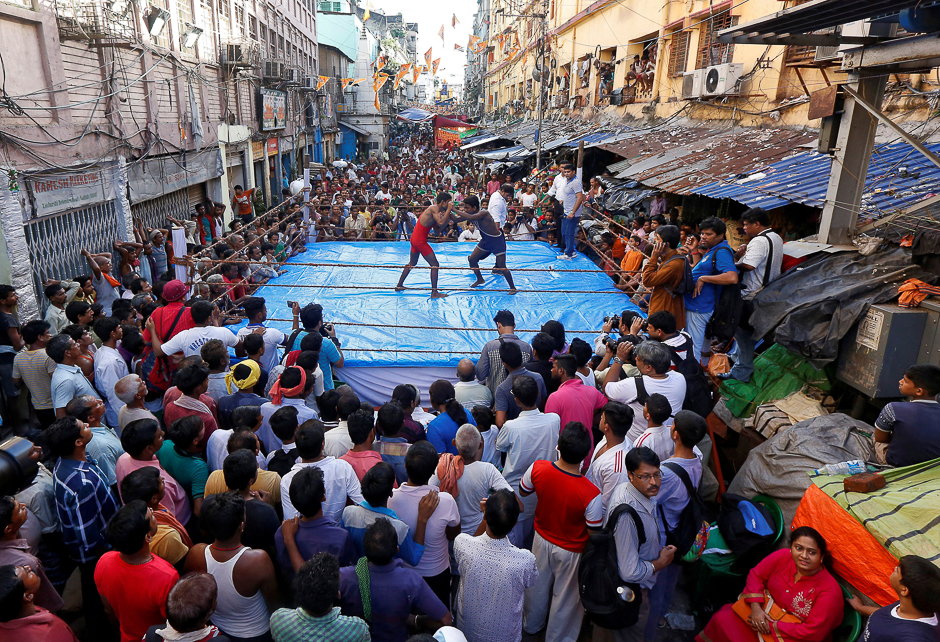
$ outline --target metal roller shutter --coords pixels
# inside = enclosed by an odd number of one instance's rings
[[[189,186],[187,190],[188,201],[191,209],[194,209],[197,204],[206,202],[206,193],[204,184],[199,184],[197,185]]]

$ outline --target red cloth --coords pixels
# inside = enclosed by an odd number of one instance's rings
[[[775,632],[783,642],[827,642],[832,639],[832,631],[842,622],[844,601],[841,589],[837,582],[827,570],[823,569],[815,575],[794,581],[796,570],[790,548],[774,551],[750,571],[742,596],[749,603],[764,603],[763,591],[767,589],[776,604],[789,613],[801,618],[802,622],[796,623],[779,622],[774,624]],[[714,615],[697,639],[706,642],[737,642],[756,639],[756,633],[731,609],[731,605],[726,605]]]
[[[538,498],[534,520],[534,526],[539,535],[551,543],[568,551],[579,553],[583,551],[588,539],[588,525],[585,519],[585,514],[590,504],[600,493],[597,486],[581,475],[576,476],[561,470],[552,461],[540,460],[533,463],[531,475],[532,485],[529,489],[524,482],[520,487],[527,491],[534,491]],[[591,524],[598,529],[601,524]]]
[[[230,296],[234,300],[236,300],[247,296],[247,288],[245,279],[241,278],[231,279],[227,277],[222,277],[225,283],[234,286],[229,289]]]
[[[159,336],[165,341],[171,338],[182,331],[195,327],[190,308],[185,308],[176,325],[172,333],[166,334],[181,308],[184,308],[184,302],[180,300],[159,308],[153,312],[151,316],[154,320],[155,324],[155,328]],[[143,336],[145,343],[151,343],[151,335],[149,329],[143,330]]]
[[[465,465],[465,461],[461,456],[450,453],[442,453],[436,470],[439,480],[439,487],[442,492],[446,492],[450,494],[455,498],[459,496],[458,480],[462,477]]]
[[[210,414],[180,407],[175,403],[182,395],[177,391],[179,390],[174,388],[170,390],[177,390],[174,401],[167,403],[166,399],[169,392],[164,396],[164,422],[166,426],[170,425],[176,420],[186,416],[197,415],[203,419],[205,429],[203,437],[199,444],[204,450],[212,432],[218,429],[218,419],[216,402],[212,398],[205,394],[200,395],[199,400],[209,408]]]
[[[580,378],[576,377],[560,385],[557,391],[549,395],[546,403],[545,412],[559,414],[561,430],[571,421],[581,422],[587,429],[591,439],[592,448],[585,460],[584,467],[590,466],[590,457],[593,452],[594,442],[592,428],[594,417],[594,411],[603,407],[609,399],[592,386],[585,386]]]
[[[168,562],[154,555],[147,564],[132,565],[123,561],[118,552],[112,551],[102,555],[95,569],[95,583],[99,592],[112,608],[121,626],[121,642],[135,642],[142,640],[150,626],[166,623],[166,602],[170,591],[179,578],[179,574]]]
[[[32,615],[27,617],[14,619],[7,622],[0,622],[0,640],[5,642],[20,641],[65,642],[79,642],[77,638],[67,624],[57,616],[40,607],[36,607],[36,612]]]

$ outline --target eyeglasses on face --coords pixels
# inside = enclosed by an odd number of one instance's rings
[[[657,472],[652,474],[635,475],[636,478],[644,482],[648,482],[652,480],[662,480],[662,472]]]

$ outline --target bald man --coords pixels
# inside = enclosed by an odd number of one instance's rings
[[[455,399],[463,405],[468,411],[477,406],[484,406],[491,409],[493,405],[493,396],[490,390],[476,379],[476,368],[474,362],[467,358],[463,358],[457,366],[457,376],[459,380],[455,387]]]

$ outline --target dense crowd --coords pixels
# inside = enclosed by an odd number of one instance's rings
[[[89,274],[45,284],[45,319],[20,322],[15,288],[0,284],[0,351],[6,428],[38,444],[39,473],[28,487],[0,500],[0,640],[76,640],[61,614],[89,640],[206,641],[427,641],[513,642],[542,631],[547,641],[578,640],[586,610],[594,640],[656,640],[672,601],[685,559],[694,559],[702,513],[695,512],[711,474],[701,460],[711,447],[706,421],[711,398],[701,366],[712,348],[723,285],[739,284],[744,304],[781,273],[782,241],[759,208],[743,214],[747,243],[732,251],[720,218],[685,225],[661,195],[651,203],[649,220],[638,213],[627,233],[594,205],[603,188],[595,178],[586,192],[579,163],[562,166],[550,183],[513,183],[453,149],[433,150],[425,134],[400,135],[393,155],[323,170],[310,186],[309,219],[303,213],[303,181],[288,186],[280,207],[256,216],[252,191],[234,188],[232,224],[222,231],[222,204],[198,206],[190,220],[170,220],[174,230],[135,225],[136,241],[115,244],[116,255],[84,252]],[[474,197],[510,239],[552,242],[567,257],[586,250],[648,313],[610,316],[591,342],[569,336],[550,314],[530,343],[516,335],[514,313],[501,309],[478,359],[460,361],[452,381],[434,381],[425,400],[411,382],[396,382],[391,398],[376,409],[341,381],[342,341],[320,305],[292,303],[292,332],[270,328],[258,285],[290,268],[284,262],[316,240],[408,240],[421,216],[446,190],[459,205]],[[750,571],[741,604],[723,606],[698,636],[704,642],[750,640],[763,633],[777,640],[827,640],[844,615],[841,589],[827,568],[825,537],[808,526],[791,532],[789,547],[769,554]],[[851,601],[869,619],[865,641],[936,639],[940,571],[929,561],[908,555],[891,577],[899,603],[878,609]],[[876,438],[885,461],[900,466],[937,456],[913,434],[917,422],[937,420],[940,367],[911,366],[900,391],[921,403],[891,403],[878,420]],[[753,372],[754,340],[742,326],[723,342],[736,344],[730,376],[746,382]],[[62,608],[66,582],[78,570],[83,622]],[[432,233],[438,240],[479,241],[479,229],[454,222]],[[600,612],[597,587],[605,572],[617,591],[614,614]],[[605,534],[617,563],[586,564]],[[586,232],[582,215],[605,225],[599,247]],[[593,574],[587,588],[579,580],[579,570]]]

